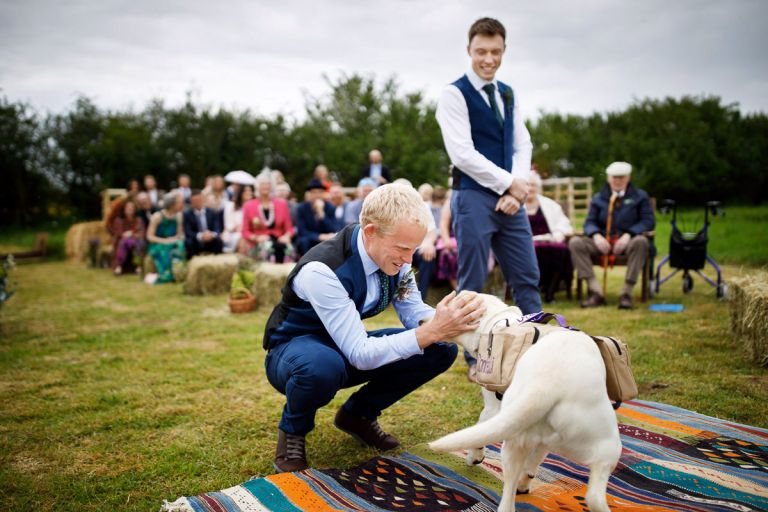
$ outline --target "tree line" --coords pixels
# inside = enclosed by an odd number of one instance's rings
[[[326,78],[329,91],[319,97],[307,97],[302,121],[279,114],[268,118],[249,111],[234,111],[195,104],[189,96],[182,106],[170,107],[156,99],[140,111],[103,110],[87,97],[79,97],[67,112],[39,115],[30,105],[0,96],[0,168],[4,180],[0,192],[0,225],[30,225],[50,218],[89,219],[100,218],[100,191],[108,187],[124,187],[130,179],[153,173],[162,187],[167,187],[182,172],[190,175],[194,184],[202,185],[206,176],[241,168],[254,173],[265,166],[282,170],[290,184],[300,195],[316,164],[325,163],[345,185],[355,186],[369,149],[379,148],[394,177],[406,177],[414,183],[447,184],[449,163],[435,117],[435,103],[426,100],[421,92],[402,92],[394,78],[378,84],[374,77],[344,74],[334,79]],[[601,183],[605,166],[613,160],[628,160],[635,168],[632,179],[656,198],[673,197],[684,203],[697,203],[709,199],[756,203],[764,200],[768,151],[768,117],[763,113],[743,115],[736,105],[724,105],[717,96],[638,100],[622,112],[595,113],[589,116],[542,112],[537,120],[527,122],[534,144],[534,163],[544,176],[591,176]]]

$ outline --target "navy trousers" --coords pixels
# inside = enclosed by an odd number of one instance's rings
[[[457,357],[457,345],[439,342],[426,348],[422,354],[388,364],[376,369],[364,371],[354,368],[337,349],[322,341],[321,335],[308,335],[295,338],[272,349],[268,354],[265,361],[266,375],[271,385],[287,397],[279,427],[286,433],[305,436],[314,428],[316,411],[330,402],[339,390],[365,384],[351,396],[343,406],[348,413],[373,420],[379,417],[382,411],[449,368]],[[401,332],[403,328],[391,328],[368,332],[370,336],[380,336]]]
[[[532,239],[530,224],[523,207],[515,214],[510,216],[494,210],[498,197],[485,192],[473,190],[453,190],[451,197],[452,225],[457,241],[457,289],[482,292],[488,273],[489,252],[492,248],[506,283],[512,287],[515,304],[526,314],[541,312],[541,299],[538,286],[539,278],[539,271]],[[470,364],[475,361],[465,353],[465,358]]]

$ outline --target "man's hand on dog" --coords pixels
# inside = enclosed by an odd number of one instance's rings
[[[466,332],[477,329],[478,322],[485,312],[485,307],[477,293],[464,291],[457,296],[455,291],[447,295],[436,306],[435,315],[429,322],[422,325],[416,329],[416,337],[420,347],[424,348],[438,341],[452,339]]]

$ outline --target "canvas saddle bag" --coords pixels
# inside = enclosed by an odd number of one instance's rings
[[[510,386],[517,365],[524,352],[543,337],[553,332],[579,329],[568,326],[560,315],[542,312],[526,316],[518,320],[501,319],[491,326],[489,332],[481,334],[478,349],[476,368],[476,381],[487,389],[502,394]],[[612,337],[591,336],[598,346],[606,368],[606,382],[609,398],[618,406],[621,402],[638,396],[637,386],[631,368],[631,362],[628,347],[623,341]],[[557,326],[547,323],[553,319],[557,320]]]

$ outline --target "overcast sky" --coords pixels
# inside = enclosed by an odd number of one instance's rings
[[[481,15],[499,18],[507,27],[507,50],[498,77],[514,87],[525,116],[535,118],[540,110],[584,114],[622,109],[638,98],[692,95],[719,95],[725,103],[739,102],[743,112],[768,111],[768,0],[539,0],[535,1],[377,0],[254,0],[220,1],[0,0],[0,92],[12,101],[24,100],[43,112],[68,110],[79,93],[92,98],[99,106],[115,109],[142,109],[151,98],[161,98],[169,105],[178,105],[191,90],[195,102],[271,115],[279,111],[301,118],[306,94],[317,96],[329,91],[322,74],[336,77],[343,73],[374,74],[380,81],[396,75],[402,92],[419,90],[435,101],[442,87],[460,76],[470,65],[465,51],[468,26]]]

